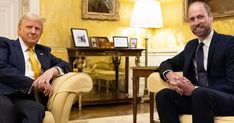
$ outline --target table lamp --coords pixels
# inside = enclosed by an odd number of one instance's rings
[[[145,66],[148,66],[148,42],[149,38],[147,32],[148,28],[159,28],[163,26],[162,18],[162,14],[160,4],[161,3],[157,0],[136,0],[135,3],[133,10],[133,13],[131,19],[131,26],[133,27],[137,27],[144,28],[146,32],[144,39],[145,39]],[[144,94],[142,98],[142,102],[143,101],[148,99],[147,80],[147,79],[145,79],[145,83]]]
[[[145,66],[148,66],[148,42],[149,38],[147,32],[148,28],[159,28],[163,26],[162,17],[161,9],[160,4],[161,3],[157,0],[136,0],[135,3],[132,16],[131,19],[131,25],[132,27],[136,27],[145,28],[146,32],[146,34],[144,38],[145,40]]]

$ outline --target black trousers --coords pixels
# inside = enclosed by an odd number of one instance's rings
[[[156,94],[156,105],[160,120],[161,123],[180,123],[179,119],[179,115],[182,114],[192,114],[192,117],[193,123],[214,123],[214,116],[229,116],[234,115],[234,95],[229,94],[207,88],[199,87],[193,91],[191,96],[182,96],[173,90],[167,88],[160,91]]]
[[[5,95],[0,95],[0,123],[42,123],[43,120],[45,115],[45,108],[42,104],[36,103],[36,102],[33,95],[24,94],[20,93],[13,93],[15,94]]]

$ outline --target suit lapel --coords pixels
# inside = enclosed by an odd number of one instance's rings
[[[186,52],[187,59],[186,57],[187,60],[185,64],[186,65],[188,65],[184,67],[187,68],[186,71],[190,71],[188,70],[192,68],[191,67],[193,68],[194,64],[193,66],[193,61],[194,55],[196,51],[198,45],[198,41],[196,38],[195,43],[194,41],[192,45],[191,43],[191,46],[189,48],[187,54]]]
[[[198,39],[196,39],[196,43],[195,41],[193,45],[192,45],[190,50],[192,51],[190,53],[189,51],[189,56],[188,56],[190,60],[189,62],[191,63],[194,57],[194,55],[196,52],[196,51],[198,44]]]
[[[207,68],[207,72],[209,70],[211,61],[212,61],[212,57],[213,57],[216,45],[216,43],[218,40],[218,35],[215,31],[214,34],[215,35],[213,35],[209,49],[208,55]]]
[[[15,49],[16,59],[19,65],[17,67],[22,71],[25,73],[25,66],[24,57],[21,46],[20,47],[20,43],[18,39],[17,39],[14,44],[14,46],[16,50]]]

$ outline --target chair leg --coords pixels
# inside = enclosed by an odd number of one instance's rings
[[[106,80],[106,93],[109,93],[109,84],[111,81],[110,80]]]
[[[78,103],[79,111],[81,111],[82,107],[82,93],[80,92],[78,92],[78,101],[79,105]]]
[[[101,79],[98,79],[98,90],[100,94],[101,91]]]

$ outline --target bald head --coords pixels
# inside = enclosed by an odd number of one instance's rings
[[[206,3],[202,2],[192,2],[189,7],[188,14],[189,24],[192,31],[201,41],[205,39],[210,33],[212,29],[211,24],[212,26],[213,17],[210,11],[209,7]]]
[[[209,6],[207,3],[198,1],[194,1],[196,2],[193,2],[189,4],[189,8],[194,5],[197,4],[201,4],[205,9],[208,15],[211,15],[212,14]],[[188,8],[188,10],[189,10],[189,9]]]

